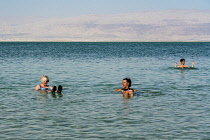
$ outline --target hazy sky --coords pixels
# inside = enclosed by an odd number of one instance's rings
[[[210,10],[210,0],[0,0],[0,16],[33,16],[56,17],[61,17],[74,16],[92,14],[114,14],[131,12],[135,12],[147,10],[157,10],[180,9],[196,9],[201,10],[206,9]]]

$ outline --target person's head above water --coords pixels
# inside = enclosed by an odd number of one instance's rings
[[[180,59],[181,64],[185,65],[183,64],[185,64],[185,59]]]
[[[130,78],[125,78],[122,80],[122,84],[124,88],[130,88],[132,83]]]
[[[49,79],[47,75],[43,75],[40,79],[42,83],[45,82],[49,82]]]
[[[180,59],[180,61],[181,65],[178,65],[178,63],[175,63],[175,67],[182,68],[189,68],[189,66],[187,65],[185,65],[185,59]],[[194,61],[192,61],[192,68],[194,68]]]
[[[132,84],[131,79],[129,78],[125,78],[122,80],[122,84],[123,88],[120,88],[114,91],[120,91],[124,94],[132,94],[138,90],[131,88],[130,88]]]
[[[37,91],[42,90],[40,91],[45,91],[55,93],[56,89],[58,93],[61,93],[62,89],[62,86],[60,85],[58,86],[58,91],[56,86],[52,86],[54,87],[48,85],[49,79],[50,78],[46,75],[43,75],[40,79],[40,80],[42,83],[36,86],[35,89]]]
[[[180,59],[180,62],[185,61],[185,59]]]

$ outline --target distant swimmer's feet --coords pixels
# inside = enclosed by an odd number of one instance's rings
[[[62,91],[62,86],[60,85],[59,84],[57,92],[61,93]]]
[[[57,89],[55,85],[52,90],[52,92],[53,94],[56,90]]]

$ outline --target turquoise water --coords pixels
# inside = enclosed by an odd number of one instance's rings
[[[2,42],[0,45],[0,64],[1,72],[0,91],[1,95],[0,102],[0,139],[99,139],[117,139],[121,140],[134,139],[168,139],[210,139],[210,97],[209,93],[210,89],[210,43],[137,43],[131,42],[111,43],[103,42],[99,43],[85,42],[66,43],[52,42]],[[49,85],[63,85],[63,90],[61,95],[48,93],[46,94],[34,91],[35,86],[41,82],[39,80],[42,75],[48,75],[50,79]],[[134,97],[130,99],[123,98],[122,94],[113,91],[121,87],[121,80],[126,77],[132,78],[132,87],[138,90]],[[195,61],[195,69],[174,69],[174,63],[179,62],[179,58],[186,58],[186,65],[191,65],[191,61]]]

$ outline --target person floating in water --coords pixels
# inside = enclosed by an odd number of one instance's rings
[[[191,68],[187,65],[185,65],[185,59],[180,59],[180,61],[181,65],[178,65],[178,63],[175,63],[175,67],[180,68]],[[194,61],[192,61],[192,68],[194,68]]]
[[[131,83],[132,83],[130,78],[125,78],[122,80],[122,84],[123,88],[120,88],[114,91],[121,91],[124,96],[127,96],[128,95],[133,97],[134,93],[135,92],[138,90],[134,89],[129,87],[131,87]]]
[[[42,83],[36,86],[35,89],[36,91],[41,90],[47,91],[48,92],[52,92],[53,93],[57,90],[58,93],[61,93],[62,89],[62,87],[60,84],[58,87],[58,91],[56,87],[57,86],[52,86],[54,87],[47,85],[49,81],[49,79],[47,75],[43,75],[40,80],[41,80]]]

